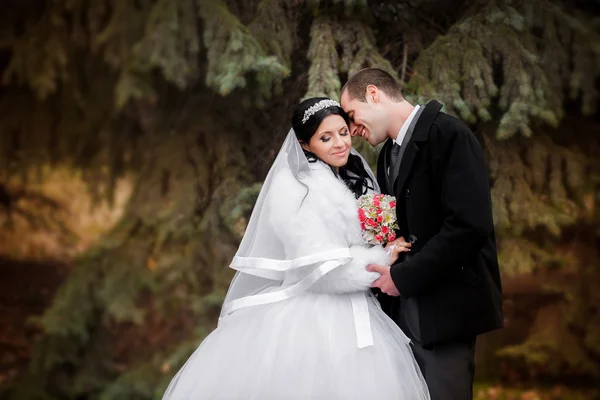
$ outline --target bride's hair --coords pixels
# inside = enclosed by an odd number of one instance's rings
[[[329,105],[312,113],[306,118],[305,114],[307,110],[323,100],[331,100],[325,97],[314,97],[303,101],[295,107],[292,118],[292,126],[296,136],[301,144],[308,143],[324,119],[330,115],[340,115],[349,127],[350,122],[349,117],[340,106],[335,104]],[[360,157],[353,154],[350,154],[346,165],[339,168],[339,174],[349,188],[352,190],[356,197],[366,193],[369,188],[373,189],[374,185],[366,170]],[[304,151],[310,163],[316,161],[317,157],[312,153],[305,150]]]

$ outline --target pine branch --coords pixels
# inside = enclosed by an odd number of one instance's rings
[[[9,63],[2,76],[2,84],[7,85],[11,83],[29,86],[37,95],[40,99],[44,99],[57,90],[59,83],[67,78],[67,68],[69,61],[69,52],[67,45],[68,34],[66,24],[62,14],[62,7],[56,3],[50,3],[49,8],[38,20],[29,19],[25,23],[25,30],[19,37],[12,36],[4,46],[9,47],[12,53]]]
[[[308,90],[304,98],[315,97],[327,97],[337,99],[341,89],[341,85],[338,73],[338,68],[339,58],[336,48],[336,44],[329,19],[320,17],[313,21],[311,29],[311,43],[308,52],[308,58],[311,62],[308,74]]]
[[[174,1],[162,0],[155,3],[150,11],[146,13],[144,32],[140,39],[135,44],[131,43],[131,48],[123,49],[123,57],[119,63],[120,75],[115,91],[117,109],[121,109],[129,100],[154,99],[156,95],[150,73],[155,69],[159,70],[167,81],[174,83],[179,89],[184,89],[196,80],[197,76],[200,45],[197,32],[198,24],[196,16],[197,12],[194,0],[180,0]]]
[[[335,19],[323,16],[316,18],[311,28],[311,42],[308,54],[311,65],[309,71],[309,88],[304,98],[322,96],[337,99],[341,88],[339,74],[344,73],[351,75],[366,67],[376,67],[386,70],[397,79],[399,79],[396,72],[390,62],[382,56],[377,48],[375,39],[371,29],[366,25],[353,21],[340,22]],[[341,55],[340,55],[337,48],[341,48]]]
[[[352,75],[361,69],[369,67],[374,67],[388,71],[396,80],[400,80],[396,71],[389,61],[379,52],[375,38],[371,28],[364,24],[353,21],[346,21],[334,25],[337,44],[342,48],[342,66],[340,71]]]
[[[285,68],[291,70],[291,56],[294,45],[294,32],[297,24],[287,14],[285,7],[285,2],[278,0],[261,0],[258,6],[258,9],[252,23],[249,25],[248,30],[256,39],[267,53],[274,55]]]
[[[418,56],[408,90],[416,94],[417,101],[422,101],[426,98],[440,98],[449,112],[455,113],[468,122],[485,121],[491,119],[492,107],[497,102],[503,113],[497,133],[498,138],[507,138],[518,132],[526,136],[531,135],[531,125],[534,120],[541,120],[555,127],[562,115],[564,100],[562,96],[563,89],[569,86],[573,95],[580,94],[584,104],[582,110],[584,114],[594,109],[598,91],[592,83],[600,73],[597,54],[600,41],[588,25],[577,20],[543,0],[535,2],[519,2],[516,8],[504,2],[494,2],[452,26],[448,33],[438,38]],[[502,68],[503,80],[497,84],[491,68],[499,62]],[[579,54],[573,68],[568,70],[566,59],[571,52]],[[585,89],[581,85],[584,74],[586,81]]]
[[[565,180],[566,171],[582,171],[590,166],[591,160],[580,153],[554,144],[546,137],[541,137],[532,142],[516,139],[498,142],[485,134],[484,141],[488,159],[490,178],[493,183],[491,188],[495,223],[499,231],[510,236],[521,236],[524,231],[542,227],[552,234],[558,237],[564,227],[573,223],[586,214],[583,202],[583,193],[590,183],[580,178]],[[568,176],[572,177],[574,172],[568,172]]]
[[[208,50],[208,65],[206,79],[207,85],[213,88],[222,95],[226,95],[236,88],[244,88],[247,84],[246,74],[254,71],[262,95],[267,97],[273,85],[289,75],[289,71],[276,56],[269,56],[258,42],[241,23],[236,16],[230,13],[223,1],[199,0],[199,11],[205,25],[204,38],[204,43]]]

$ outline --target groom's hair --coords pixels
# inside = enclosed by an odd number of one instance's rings
[[[379,90],[383,91],[389,98],[399,103],[405,99],[402,95],[400,86],[390,74],[383,70],[376,68],[367,68],[359,71],[348,79],[341,92],[347,91],[352,99],[358,99],[359,101],[366,102],[366,92],[367,86],[372,85],[376,86]]]

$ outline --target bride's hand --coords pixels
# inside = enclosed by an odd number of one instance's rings
[[[402,236],[389,243],[384,247],[389,256],[390,265],[394,263],[402,252],[409,252],[412,244],[406,241]]]

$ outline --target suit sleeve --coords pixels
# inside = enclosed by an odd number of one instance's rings
[[[443,215],[443,223],[440,231],[429,240],[420,251],[407,261],[392,266],[391,273],[394,283],[403,297],[413,297],[434,289],[459,270],[464,261],[473,256],[482,248],[493,229],[493,223],[488,175],[482,148],[472,132],[463,123],[458,122],[449,126],[447,133],[438,131],[440,142],[442,160],[436,168],[440,173],[442,185],[441,190],[441,200]]]

